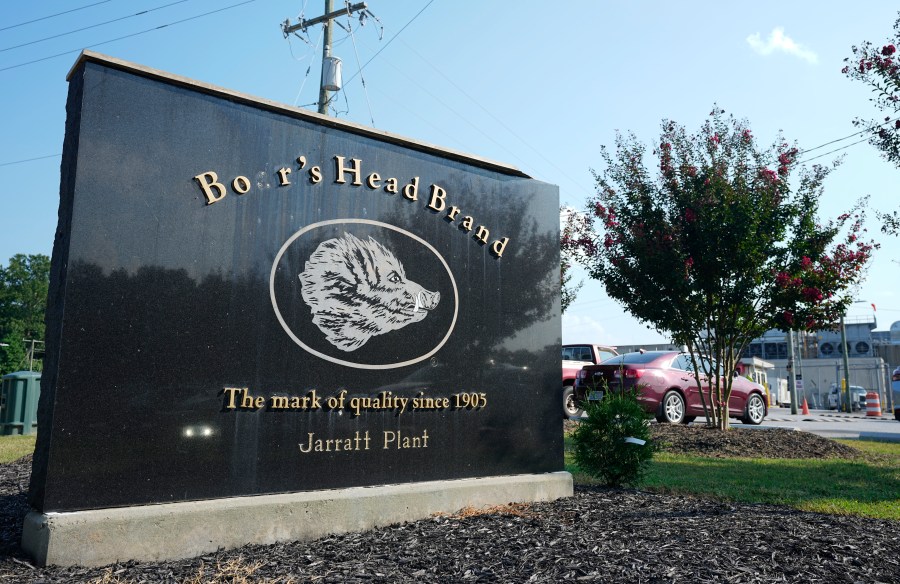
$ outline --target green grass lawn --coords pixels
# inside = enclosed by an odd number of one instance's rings
[[[0,436],[0,464],[8,463],[34,452],[36,435],[27,435],[23,436],[11,435],[9,436]]]
[[[801,510],[837,514],[848,514],[879,518],[900,520],[900,444],[842,440],[846,444],[861,451],[859,457],[853,460],[714,458],[659,453],[655,456],[645,481],[641,488],[657,492],[700,495],[740,502],[787,505]],[[573,473],[577,483],[591,484],[591,479],[576,468],[566,452],[567,470]]]

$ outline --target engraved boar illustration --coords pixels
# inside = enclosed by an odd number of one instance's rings
[[[343,237],[331,239],[321,243],[305,263],[304,271],[299,274],[302,298],[312,311],[313,321],[333,345],[344,351],[353,351],[364,345],[371,337],[393,331],[422,320],[439,304],[440,292],[431,292],[407,278],[403,265],[389,250],[370,237],[365,241],[345,232]]]

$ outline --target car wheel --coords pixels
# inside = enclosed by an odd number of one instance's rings
[[[574,394],[574,390],[572,386],[564,386],[563,391],[563,410],[564,418],[577,418],[581,417],[583,410],[579,408]]]
[[[657,416],[657,421],[661,423],[671,423],[675,424],[680,423],[685,419],[685,402],[681,395],[676,391],[670,391],[665,394],[660,407],[660,412]]]
[[[895,419],[898,421],[900,421],[900,409],[895,409],[894,411]]]
[[[757,425],[761,424],[765,416],[765,408],[762,398],[757,394],[751,394],[747,401],[745,408],[745,413],[742,422],[746,424]]]

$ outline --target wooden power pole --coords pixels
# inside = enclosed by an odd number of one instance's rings
[[[298,30],[306,31],[308,27],[323,23],[323,28],[323,74],[320,78],[320,87],[318,103],[318,113],[327,115],[330,92],[325,86],[324,73],[325,69],[324,65],[331,56],[332,32],[332,22],[335,17],[346,15],[350,15],[355,12],[367,9],[367,4],[363,2],[351,5],[347,1],[345,8],[335,11],[333,9],[333,0],[325,0],[324,15],[308,20],[301,18],[297,24],[291,25],[288,19],[281,25],[285,37]]]

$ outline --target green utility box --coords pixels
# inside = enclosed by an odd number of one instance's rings
[[[0,435],[11,435],[34,434],[37,429],[37,409],[40,392],[41,372],[22,371],[8,374],[2,377],[2,387],[0,387]]]

